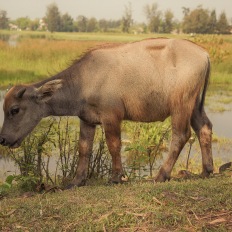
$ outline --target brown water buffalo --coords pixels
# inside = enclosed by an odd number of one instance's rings
[[[121,145],[121,134],[120,125],[123,120],[146,122],[162,121],[171,115],[172,131],[172,138],[168,157],[156,176],[155,181],[162,182],[169,179],[174,165],[182,149],[190,137],[190,124],[198,136],[202,152],[203,176],[207,176],[213,172],[213,163],[211,147],[212,125],[204,110],[204,101],[210,73],[210,63],[208,54],[204,49],[189,41],[183,40],[158,38],[160,39],[147,39],[139,42],[117,45],[107,45],[90,51],[65,70],[46,80],[32,85],[22,85],[11,88],[5,97],[4,108],[5,117],[0,137],[0,144],[14,148],[20,146],[21,142],[33,129],[43,117],[52,115],[59,116],[78,116],[80,120],[79,157],[76,176],[72,182],[72,185],[80,186],[85,184],[89,160],[92,150],[96,124],[101,124],[104,129],[107,143],[112,159],[112,182],[121,182],[123,171],[120,153]]]

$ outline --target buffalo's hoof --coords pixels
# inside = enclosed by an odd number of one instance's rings
[[[124,182],[122,179],[122,177],[125,178],[125,175],[121,173],[117,174],[114,174],[110,180],[109,181],[110,184],[119,184]]]
[[[65,188],[65,190],[69,190],[74,188],[75,187],[79,187],[77,185],[73,184],[68,184]]]
[[[77,187],[85,186],[86,182],[85,180],[81,180],[83,181],[73,182],[69,184],[65,187],[66,190],[71,189]]]
[[[207,170],[203,170],[200,176],[203,178],[206,178],[211,177],[209,176],[213,174],[213,171],[212,170],[208,171]]]
[[[154,183],[160,183],[164,182],[168,180],[169,181],[170,180],[170,176],[167,175],[164,171],[160,170],[156,177],[154,179]]]

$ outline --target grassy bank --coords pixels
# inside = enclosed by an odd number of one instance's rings
[[[121,185],[107,186],[100,184],[97,186],[91,185],[68,191],[42,194],[27,198],[23,196],[15,198],[6,198],[1,200],[0,227],[1,231],[110,231],[221,231],[232,231],[232,179],[228,176],[212,178],[203,180],[201,179],[179,182],[173,181],[166,183],[153,185],[152,183],[129,183]]]
[[[40,80],[65,68],[70,64],[72,60],[77,59],[85,52],[89,49],[101,44],[108,42],[113,43],[130,42],[153,37],[172,37],[189,39],[199,44],[207,49],[210,54],[212,62],[212,74],[211,83],[220,84],[227,84],[232,82],[232,70],[231,66],[232,52],[232,41],[231,36],[222,36],[210,35],[191,37],[188,35],[177,35],[143,34],[139,35],[125,34],[84,33],[59,33],[37,32],[12,32],[0,31],[0,51],[1,49],[0,58],[0,81],[1,79],[0,87],[4,88],[14,84],[34,82]]]

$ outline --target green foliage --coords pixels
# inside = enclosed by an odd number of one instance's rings
[[[40,178],[33,173],[30,172],[26,175],[15,175],[14,179],[17,183],[18,187],[22,190],[26,192],[27,191],[35,191],[36,188],[40,182]]]
[[[9,175],[8,177],[7,175],[5,182],[4,181],[1,185],[0,183],[0,198],[7,195],[12,188],[13,186],[13,180],[14,182],[16,180],[16,176],[14,175]]]
[[[192,41],[193,40],[196,43],[204,46],[209,53],[210,57],[210,58],[214,65],[217,64],[221,63],[227,58],[230,53],[224,45],[224,39],[220,36],[214,35],[210,35],[206,36],[198,35],[200,36],[193,37]]]
[[[55,141],[54,139],[55,148],[59,148],[56,150],[58,154],[57,161],[56,172],[52,174],[50,170],[48,168],[46,171],[46,178],[49,178],[50,181],[55,184],[66,184],[66,182],[72,180],[74,177],[76,173],[76,167],[79,156],[78,151],[78,146],[79,130],[77,130],[77,124],[78,126],[77,120],[69,118],[70,117],[67,117],[63,118],[59,118],[59,119],[55,126]],[[61,172],[62,174],[59,179],[57,179],[57,175]]]
[[[32,185],[36,182],[41,182],[43,178],[42,170],[44,166],[43,159],[42,155],[51,153],[51,145],[53,142],[53,134],[52,129],[54,121],[46,121],[44,120],[34,131],[27,137],[19,148],[15,150],[9,150],[9,155],[14,161],[16,165],[18,165],[20,172],[20,174],[17,179],[22,183],[22,188],[28,188],[29,186],[33,187]]]
[[[27,17],[19,17],[21,18],[17,18],[14,22],[20,29],[24,30],[29,29],[31,22],[31,20]]]
[[[124,129],[129,138],[129,139],[126,143],[125,151],[129,152],[126,156],[127,170],[129,172],[128,176],[134,178],[144,176],[148,176],[152,177],[153,175],[154,166],[157,160],[162,159],[163,153],[167,148],[167,142],[170,137],[170,123],[166,120],[165,123],[148,123],[146,124],[142,123],[138,123],[126,122]]]

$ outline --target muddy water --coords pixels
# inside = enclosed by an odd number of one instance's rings
[[[207,110],[207,114],[213,124],[213,131],[216,135],[220,137],[232,139],[232,103],[231,103],[227,105],[227,109],[229,109],[229,110],[222,112],[213,112],[208,109]],[[226,146],[215,144],[213,144],[214,151],[213,153],[215,158],[221,159],[222,162],[227,162],[231,161],[232,157],[232,151],[231,144]],[[4,157],[0,155],[0,180],[1,180],[7,176],[10,170],[10,173],[17,173],[18,171],[13,162],[8,158]],[[0,91],[0,127],[2,126],[4,117],[3,110],[3,100],[5,92],[6,91]],[[55,169],[51,166],[51,170]],[[55,161],[54,164],[55,166]]]
[[[207,114],[210,119],[210,120],[213,124],[213,130],[219,137],[223,137],[230,138],[232,139],[232,110],[229,111],[219,112],[207,112]],[[232,104],[230,104],[231,106],[230,108],[232,109]]]

